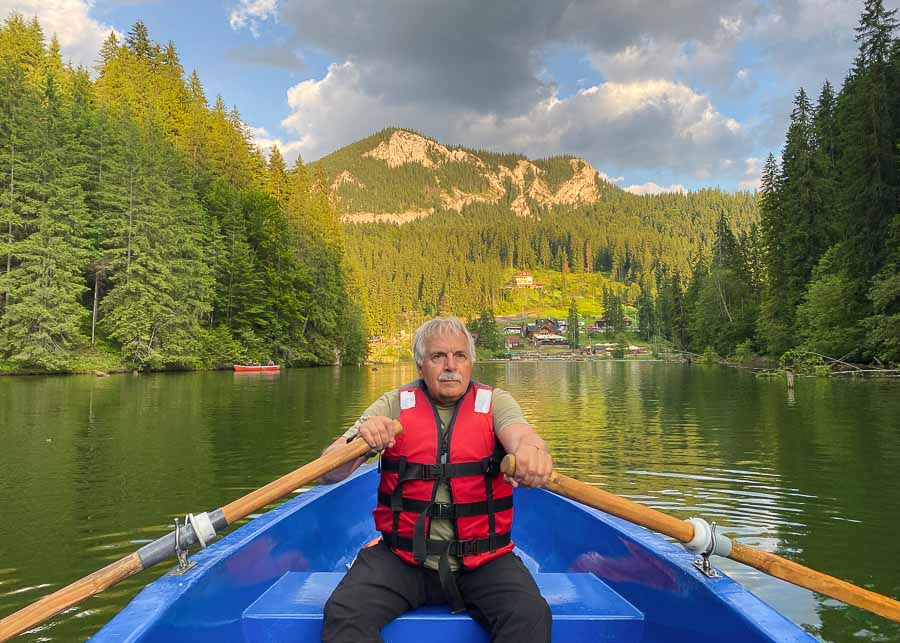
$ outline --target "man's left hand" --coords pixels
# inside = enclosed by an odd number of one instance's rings
[[[548,483],[553,466],[552,458],[546,449],[534,444],[526,444],[519,447],[514,454],[516,461],[516,469],[514,477],[510,481],[513,487],[521,485],[527,487],[540,487]]]

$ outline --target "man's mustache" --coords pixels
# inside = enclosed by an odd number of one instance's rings
[[[438,381],[443,382],[450,381],[459,382],[463,381],[460,375],[456,373],[441,373],[438,377]]]

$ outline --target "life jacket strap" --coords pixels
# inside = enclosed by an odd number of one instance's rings
[[[433,502],[428,500],[419,500],[402,497],[400,510],[418,514],[426,513],[429,517],[441,520],[452,520],[462,517],[490,514],[489,502],[458,503],[454,504]],[[493,512],[506,511],[513,507],[512,495],[506,497],[493,500]],[[378,503],[392,508],[392,495],[379,491],[378,496]]]
[[[380,467],[382,472],[398,473],[402,481],[413,480],[436,480],[457,477],[493,475],[500,474],[500,461],[493,458],[485,458],[479,461],[457,463],[429,464],[410,462],[403,458],[388,458],[382,457]]]
[[[441,555],[445,553],[458,557],[463,557],[488,553],[507,546],[512,541],[509,533],[495,535],[493,538],[488,538],[468,540],[442,540],[428,539],[424,541],[426,555]],[[389,543],[393,540],[397,544],[391,548],[405,551],[413,552],[413,538],[397,537],[387,532],[383,532],[384,541]]]

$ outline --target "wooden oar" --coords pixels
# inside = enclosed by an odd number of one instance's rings
[[[900,623],[900,602],[889,597],[862,588],[770,553],[732,541],[727,557],[799,586],[871,612]],[[543,487],[553,492],[671,537],[683,543],[690,543],[695,538],[695,524],[674,517],[640,504],[602,490],[559,473],[554,468],[548,483]],[[513,477],[516,469],[515,458],[511,453],[502,460],[501,469],[508,477]]]
[[[175,531],[152,543],[0,620],[0,641],[5,641],[43,622],[54,615],[157,563],[175,556]],[[295,490],[325,475],[338,467],[365,455],[370,449],[363,439],[357,439],[332,451],[284,476],[212,512],[194,517],[204,540],[208,540],[226,527]],[[179,546],[185,550],[200,541],[191,523],[179,530]],[[402,427],[397,422],[394,429],[399,433]]]

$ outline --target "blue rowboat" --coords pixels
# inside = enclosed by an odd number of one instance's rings
[[[516,489],[514,537],[518,553],[535,578],[553,613],[553,641],[715,642],[814,641],[807,633],[728,577],[707,578],[691,564],[695,557],[662,537],[620,519],[541,490]],[[371,516],[379,476],[371,464],[337,485],[317,487],[301,494],[239,528],[192,556],[193,568],[181,575],[166,574],[148,586],[92,639],[96,642],[261,641],[319,641],[324,603],[361,547],[376,536]],[[489,640],[488,633],[466,615],[451,615],[446,607],[422,607],[391,622],[381,633],[386,641],[428,641],[434,643]]]

